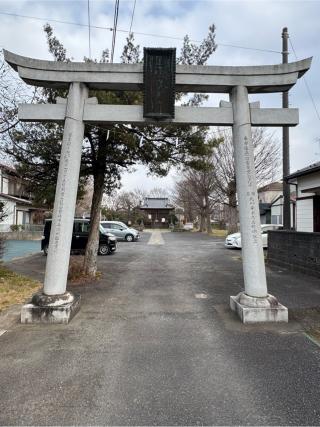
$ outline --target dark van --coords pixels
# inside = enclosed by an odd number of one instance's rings
[[[71,249],[72,252],[84,252],[85,250],[89,234],[90,224],[90,220],[86,219],[74,219],[73,231]],[[100,225],[100,233],[98,253],[100,255],[109,255],[115,252],[117,245],[117,238],[110,233],[107,233]],[[46,256],[48,252],[48,250],[50,233],[51,229],[52,220],[45,220],[44,233],[42,239],[41,248]]]

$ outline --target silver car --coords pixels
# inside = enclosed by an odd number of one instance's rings
[[[116,236],[117,240],[124,240],[128,242],[131,242],[139,240],[140,236],[139,231],[133,228],[129,228],[127,225],[122,222],[116,221],[101,221],[100,223],[103,228],[107,231],[111,233],[115,236]]]

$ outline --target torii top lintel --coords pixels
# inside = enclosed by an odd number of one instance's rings
[[[71,62],[63,62],[40,60],[17,55],[11,52],[4,50],[5,59],[26,83],[40,87],[67,88],[71,82],[83,82],[91,89],[112,90],[143,90],[143,64],[122,64]],[[249,93],[262,93],[281,92],[289,90],[304,73],[311,67],[312,57],[303,60],[286,64],[254,66],[209,66],[177,65],[176,72],[176,91],[187,92],[228,93],[236,86],[246,86]]]

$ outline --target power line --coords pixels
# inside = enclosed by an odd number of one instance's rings
[[[90,16],[90,0],[88,0],[87,3],[88,20],[88,31],[89,47],[89,57],[91,60],[91,33]]]
[[[134,15],[135,12],[136,0],[134,0],[134,4],[132,12],[130,27],[129,31],[129,35],[130,35],[132,31],[132,27]]]
[[[88,24],[79,23],[54,19],[42,18],[40,17],[30,16],[18,14],[4,12],[0,12],[0,15],[4,15],[9,16],[21,18],[36,20],[48,22],[53,22],[62,24],[79,26],[84,27],[88,27]],[[99,29],[108,30],[112,31],[114,29],[111,27],[107,27],[91,25],[91,28]]]
[[[72,22],[60,20],[44,18],[4,12],[0,12],[0,15],[4,15],[9,16],[21,18],[37,20],[47,22],[53,22],[67,25],[71,25],[83,27],[88,27],[88,24]],[[269,49],[258,48],[247,46],[229,44],[221,43],[217,43],[218,46],[257,51],[271,53],[276,53],[280,54],[283,52]],[[182,41],[185,39],[182,37],[170,36],[151,33],[139,32],[135,31],[136,35],[146,36],[165,39]],[[90,25],[90,28],[103,30],[114,31],[114,27],[109,27],[93,25]],[[117,29],[117,32],[130,33],[130,31],[122,29]],[[190,39],[190,42],[195,43],[201,43],[201,40]]]
[[[317,117],[320,122],[320,115],[314,99],[311,91],[305,76],[302,76],[304,82],[306,87],[307,92],[310,98],[315,111]],[[296,59],[297,61],[298,59],[298,58],[292,42],[291,38],[289,38],[290,45]]]
[[[281,54],[283,52],[279,51],[273,50],[268,49],[256,48],[244,46],[236,45],[229,44],[217,43],[218,46],[220,46],[236,48],[250,50],[265,52],[273,53],[277,53]]]
[[[115,0],[114,19],[113,29],[112,44],[110,60],[111,63],[113,63],[115,46],[116,39],[117,25],[118,21],[119,5],[119,0]]]

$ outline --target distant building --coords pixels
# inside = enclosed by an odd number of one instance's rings
[[[258,194],[259,202],[263,203],[267,203],[271,204],[280,194],[282,194],[283,189],[283,185],[282,182],[274,182],[259,188],[258,190]]]
[[[144,199],[144,203],[140,206],[140,210],[144,212],[146,217],[143,224],[147,227],[156,228],[168,228],[170,224],[170,215],[174,213],[174,206],[169,203],[168,198],[154,198],[148,197]]]
[[[274,182],[261,187],[258,190],[259,207],[260,215],[260,220],[262,224],[269,224],[273,223],[272,218],[271,209],[272,204],[282,193],[282,182]],[[279,222],[274,222],[275,224]]]
[[[281,194],[272,202],[271,207],[271,223],[274,224],[283,224],[283,195]],[[296,225],[295,223],[296,217],[296,197],[295,192],[292,192],[290,196],[290,200],[291,220],[291,228],[295,229]]]
[[[290,174],[286,179],[289,183],[296,186],[296,215],[295,222],[297,231],[312,232],[320,232],[320,161],[307,167]]]
[[[26,182],[17,173],[14,168],[4,165],[0,165],[0,201],[4,203],[4,212],[6,216],[2,222],[0,222],[0,232],[10,231],[10,225],[19,225],[27,228],[32,224],[41,224],[44,210],[33,207],[32,198],[30,192],[28,192]]]
[[[260,219],[262,224],[283,224],[283,182],[273,182],[258,189],[258,194],[260,215]],[[295,194],[293,193],[290,198],[291,214],[291,225],[294,229],[295,223]]]

